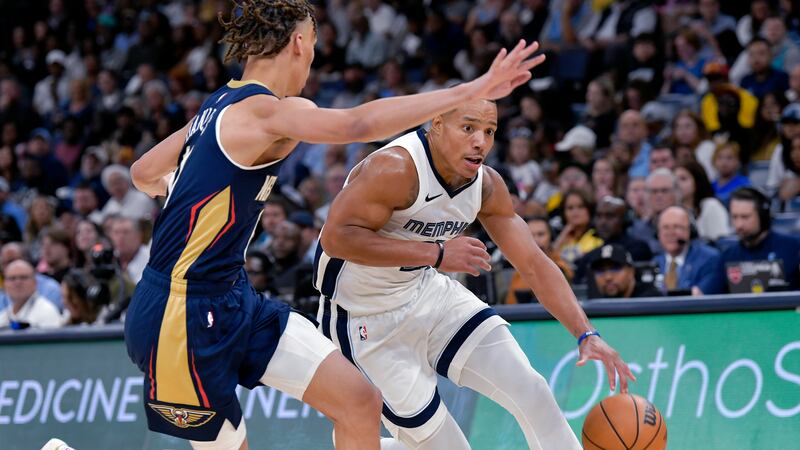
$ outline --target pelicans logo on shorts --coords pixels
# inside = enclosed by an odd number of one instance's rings
[[[217,414],[213,411],[202,411],[183,408],[178,408],[166,405],[158,405],[151,403],[147,403],[150,407],[161,415],[165,419],[180,428],[197,427],[202,426]]]

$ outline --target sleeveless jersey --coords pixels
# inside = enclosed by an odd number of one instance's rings
[[[244,263],[244,255],[259,219],[263,206],[275,183],[282,159],[258,166],[246,167],[234,162],[223,147],[219,137],[221,120],[228,107],[252,95],[275,95],[261,83],[231,81],[207,98],[192,121],[169,188],[166,203],[156,222],[148,265],[157,272],[177,278],[192,280],[233,282],[239,277]]]
[[[446,241],[459,236],[476,218],[482,204],[482,168],[474,179],[458,189],[451,189],[434,167],[428,142],[424,130],[420,129],[394,140],[379,151],[393,147],[400,147],[409,152],[415,164],[419,188],[417,197],[409,208],[393,212],[389,220],[378,232],[381,236],[397,239],[429,242]],[[398,308],[413,299],[425,270],[432,270],[429,266],[415,267],[370,267],[327,256],[320,243],[317,248],[315,260],[314,285],[322,294],[353,314],[360,315],[379,313]]]

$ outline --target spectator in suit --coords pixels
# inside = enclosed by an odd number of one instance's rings
[[[639,239],[646,241],[653,253],[658,253],[662,251],[661,245],[657,237],[657,226],[655,221],[659,214],[668,207],[680,204],[681,198],[681,191],[676,177],[670,169],[660,168],[649,175],[646,180],[646,204],[649,211],[649,215],[634,221],[629,231],[631,235]]]
[[[716,294],[723,291],[722,267],[720,263],[720,255],[719,251],[703,243],[693,235],[693,220],[688,210],[679,206],[672,206],[665,209],[659,216],[657,220],[657,228],[659,241],[664,250],[654,258],[664,276],[664,288],[666,292],[690,290],[692,295]]]
[[[624,247],[618,244],[606,244],[591,252],[586,256],[590,258],[590,272],[598,288],[596,293],[590,292],[590,298],[624,298],[647,297],[657,297],[663,294],[652,285],[637,281],[631,255]]]
[[[797,270],[800,265],[800,241],[795,237],[776,232],[771,229],[770,203],[768,198],[758,190],[750,187],[743,187],[731,194],[731,203],[730,207],[732,224],[739,241],[736,245],[727,248],[722,255],[722,264],[744,261],[774,261],[778,260],[782,262],[785,277],[790,289],[800,289],[800,275]]]

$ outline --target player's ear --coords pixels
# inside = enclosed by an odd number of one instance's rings
[[[435,133],[437,134],[441,133],[443,126],[443,119],[442,114],[438,116],[434,117],[431,122],[431,127],[430,131]]]

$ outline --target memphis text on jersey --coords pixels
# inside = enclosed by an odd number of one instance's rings
[[[403,228],[413,233],[419,234],[426,237],[441,237],[447,235],[455,236],[461,233],[469,226],[469,222],[454,221],[424,222],[411,219],[404,225]]]

